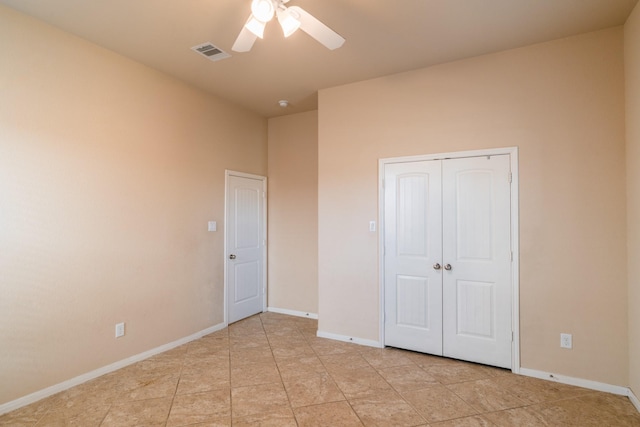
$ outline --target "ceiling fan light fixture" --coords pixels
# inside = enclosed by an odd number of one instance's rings
[[[296,18],[295,13],[287,9],[283,10],[279,9],[277,11],[277,17],[284,34],[285,38],[291,35],[300,28],[301,22]]]
[[[249,19],[245,25],[245,28],[252,32],[253,34],[262,39],[264,34],[264,30],[267,23],[261,21],[252,15]]]
[[[284,5],[290,0],[252,0],[251,7],[252,12],[240,32],[233,45],[232,50],[236,52],[249,52],[258,37],[263,38],[266,24],[276,15],[286,38],[294,33],[298,28],[332,51],[344,45],[345,39],[305,10],[297,6],[288,7]]]
[[[253,16],[258,20],[264,23],[269,22],[273,18],[275,10],[274,4],[272,0],[253,0],[252,2],[251,9]]]

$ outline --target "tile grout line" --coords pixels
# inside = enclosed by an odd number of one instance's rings
[[[176,384],[169,408],[164,424],[165,427],[167,426],[168,422],[173,406],[177,393],[180,383],[182,380],[182,375],[185,363],[185,359],[187,355],[189,350],[189,346],[191,346],[191,343],[188,343],[185,351],[182,357],[179,374],[177,383]]]
[[[233,388],[231,375],[232,371],[231,352],[231,339],[229,326],[227,326],[226,331],[227,335],[228,351],[229,352],[228,359],[229,373],[228,371],[229,387],[229,419],[232,427],[234,423],[233,416],[233,394],[232,392]]]
[[[280,380],[289,404],[289,409],[290,409],[297,426],[300,426],[296,417],[294,409],[292,405],[290,397],[286,387],[284,383],[280,369],[276,360],[273,351],[272,343],[267,332],[261,314],[260,316],[261,324],[267,340],[272,357],[280,378]],[[233,419],[232,424],[233,426]]]

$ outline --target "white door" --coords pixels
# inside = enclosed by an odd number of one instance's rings
[[[432,267],[442,262],[441,193],[441,160],[390,164],[385,167],[385,209],[384,213],[385,253],[385,345],[442,355],[442,272]]]
[[[266,240],[265,211],[265,179],[261,177],[253,177],[234,175],[230,172],[227,176],[227,189],[226,212],[227,223],[226,234],[226,285],[228,320],[229,324],[263,311],[266,281],[264,268]]]
[[[512,305],[510,215],[510,159],[508,155],[451,159],[443,162],[443,305],[443,348],[445,356],[497,366],[511,368],[512,317],[511,312]]]
[[[509,178],[510,160],[508,155],[386,164],[384,175],[384,210],[385,251],[384,255],[385,319],[385,345],[393,346],[504,367],[511,367],[511,311],[510,186]]]

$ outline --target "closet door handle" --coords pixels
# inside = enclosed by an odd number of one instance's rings
[[[439,263],[435,263],[433,266],[434,271],[435,270],[439,270],[441,269],[441,265]]]
[[[229,259],[233,260],[236,259],[236,255],[234,254],[230,254],[229,257]]]
[[[450,264],[446,264],[444,267],[444,269],[448,271],[452,270],[452,266]]]

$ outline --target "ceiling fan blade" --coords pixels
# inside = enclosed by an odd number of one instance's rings
[[[246,52],[250,51],[253,45],[257,38],[255,34],[249,30],[244,26],[243,26],[241,31],[238,36],[233,46],[232,45],[232,50],[236,52]]]
[[[289,6],[288,10],[293,11],[297,16],[301,24],[300,28],[312,37],[329,49],[332,50],[336,49],[342,46],[345,41],[345,39],[338,34],[309,13],[297,6]]]

